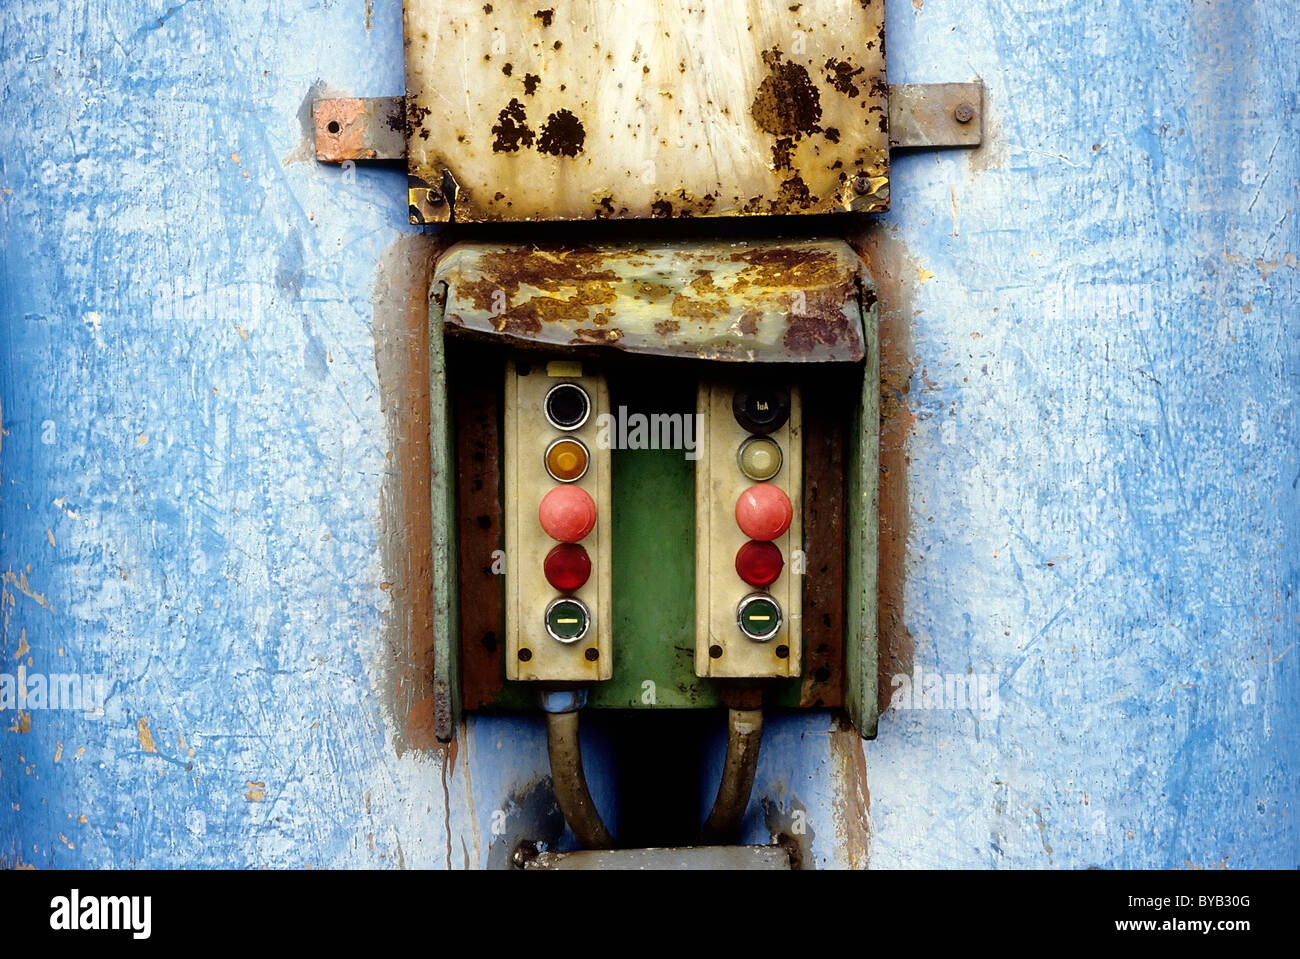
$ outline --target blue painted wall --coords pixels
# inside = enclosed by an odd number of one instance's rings
[[[1285,3],[1180,2],[1063,4],[1041,0],[889,0],[890,77],[917,82],[983,77],[988,87],[987,145],[977,153],[920,154],[895,160],[892,215],[857,239],[892,264],[887,308],[901,398],[886,426],[906,457],[905,530],[893,672],[974,676],[987,697],[973,709],[944,693],[885,714],[877,741],[860,746],[822,715],[772,719],[755,792],[782,816],[803,811],[815,866],[1300,866],[1295,733],[1300,714],[1297,376],[1300,12]],[[401,174],[317,166],[303,126],[310,95],[386,95],[402,89],[400,8],[395,0],[239,4],[17,0],[0,9],[0,523],[0,672],[101,674],[103,709],[0,712],[0,863],[46,866],[479,866],[497,862],[545,767],[542,731],[532,720],[471,720],[451,756],[411,744],[394,694],[393,595],[383,497],[394,447],[376,355],[376,303],[396,280],[384,266],[410,239]],[[591,773],[603,805],[614,802],[601,766],[612,745],[594,735]],[[769,838],[756,802],[748,838]]]

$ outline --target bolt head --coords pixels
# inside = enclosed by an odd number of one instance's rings
[[[954,111],[954,117],[956,121],[963,124],[968,123],[974,118],[974,109],[972,105],[964,102],[958,104]]]

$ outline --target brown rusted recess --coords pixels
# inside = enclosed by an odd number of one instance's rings
[[[497,551],[503,548],[503,521],[500,494],[501,471],[499,422],[502,366],[499,353],[465,348],[457,352],[454,366],[452,404],[455,421],[455,441],[459,556],[461,687],[463,709],[474,710],[492,705],[503,684],[504,620],[502,578],[492,566],[502,558]]]
[[[805,642],[801,706],[838,708],[843,705],[845,504],[843,475],[844,425],[844,395],[853,395],[847,384],[839,386],[834,382],[824,379],[806,381],[803,387],[803,441],[804,491],[803,545],[807,569],[803,582],[803,633]]]

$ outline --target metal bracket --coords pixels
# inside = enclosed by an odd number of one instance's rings
[[[406,155],[407,127],[404,96],[371,98],[336,98],[315,100],[312,105],[316,155],[319,161],[337,163],[361,160],[403,160]]]
[[[978,81],[963,83],[917,84],[888,84],[889,123],[889,145],[891,149],[973,148],[981,145],[983,130],[983,83]],[[312,108],[317,160],[335,163],[362,160],[403,160],[406,156],[407,127],[404,96],[368,98],[334,98],[314,100]]]
[[[917,149],[955,147],[971,148],[981,146],[983,130],[983,83],[979,80],[968,83],[913,84],[889,84],[888,89],[889,117],[889,145],[891,149]]]

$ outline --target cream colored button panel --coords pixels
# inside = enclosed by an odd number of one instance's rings
[[[697,393],[697,410],[702,415],[701,457],[696,466],[696,624],[695,669],[697,676],[717,678],[786,678],[800,675],[802,646],[802,584],[794,553],[802,544],[802,468],[801,405],[797,389],[791,388],[789,420],[769,436],[781,449],[780,469],[768,482],[786,492],[793,506],[793,518],[787,532],[775,540],[785,562],[779,578],[764,591],[745,583],[735,569],[735,555],[749,539],[736,524],[735,506],[743,491],[756,483],[742,472],[739,452],[751,434],[737,422],[731,409],[735,386],[702,382]],[[781,628],[772,639],[761,642],[746,637],[737,623],[737,610],[743,600],[753,592],[767,593],[779,603],[782,616]]]
[[[611,633],[611,523],[610,452],[596,444],[598,419],[609,410],[608,388],[604,378],[576,360],[550,361],[519,358],[507,361],[504,402],[504,476],[506,552],[506,678],[514,681],[586,682],[609,679],[613,671]],[[558,543],[542,529],[538,506],[549,491],[564,484],[584,489],[597,504],[596,526],[580,542],[592,561],[589,580],[572,594],[561,593],[547,582],[543,569],[545,557]],[[591,399],[591,412],[577,429],[560,429],[547,420],[544,401],[551,388],[562,382],[580,385]],[[591,623],[578,641],[561,642],[548,633],[546,623],[547,607],[566,594],[578,598],[588,609]],[[559,438],[577,438],[586,448],[591,459],[585,473],[570,485],[559,482],[546,471],[547,448]]]

